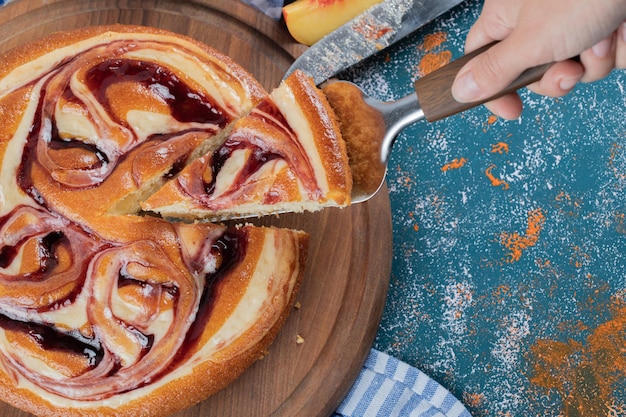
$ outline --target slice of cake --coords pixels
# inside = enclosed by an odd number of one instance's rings
[[[157,212],[165,217],[186,219],[195,218],[222,219],[226,218],[256,216],[284,212],[316,211],[324,207],[343,207],[349,205],[352,182],[345,146],[336,119],[324,96],[304,73],[297,70],[246,116],[238,120],[222,145],[194,161],[141,205],[144,210]]]

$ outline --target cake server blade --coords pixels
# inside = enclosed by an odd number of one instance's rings
[[[364,94],[359,87],[346,81],[330,81],[322,88],[341,122],[343,114],[354,114],[354,109],[358,109],[357,114],[368,114],[367,118],[377,122],[382,128],[380,133],[373,133],[367,142],[370,148],[378,150],[371,155],[363,155],[364,167],[360,171],[361,175],[352,168],[354,181],[351,197],[351,203],[363,202],[375,195],[384,182],[391,149],[397,136],[405,127],[422,120],[433,122],[478,106],[494,99],[516,91],[540,79],[552,63],[529,68],[503,90],[492,96],[480,101],[468,103],[457,102],[452,96],[451,87],[459,70],[474,57],[491,47],[493,42],[416,80],[413,93],[396,101],[388,102],[380,102]],[[353,91],[350,102],[333,99],[330,89],[340,83]],[[366,177],[367,181],[362,181],[358,179]],[[339,96],[346,94],[344,89]]]
[[[368,9],[357,17],[327,35],[312,46],[299,57],[286,72],[284,79],[295,70],[299,69],[311,76],[318,85],[345,69],[395,43],[454,7],[464,0],[385,0]]]

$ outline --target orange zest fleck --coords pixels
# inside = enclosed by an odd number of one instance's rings
[[[574,266],[576,269],[580,269],[589,263],[591,259],[590,255],[584,252],[582,248],[576,245],[572,247],[573,253],[570,259],[570,264]]]
[[[447,38],[447,34],[444,32],[435,32],[437,33],[428,34],[424,36],[423,49],[427,51],[430,51],[441,45]]]
[[[503,232],[500,237],[500,242],[509,252],[507,262],[511,263],[519,260],[526,249],[536,245],[541,231],[545,222],[545,217],[541,208],[528,212],[528,223],[524,236],[515,231],[514,233]]]
[[[452,60],[452,51],[442,50],[441,46],[447,39],[447,33],[443,32],[436,32],[424,36],[423,43],[419,46],[423,51],[427,52],[423,57],[418,65],[417,72],[420,77],[422,77],[439,68],[447,64]]]
[[[373,42],[381,38],[385,35],[393,30],[392,27],[383,24],[383,23],[375,21],[373,18],[369,17],[369,18],[360,19],[356,24],[352,26],[352,29],[357,32],[364,36],[366,40]]]
[[[497,143],[492,145],[491,152],[492,153],[497,153],[501,154],[505,153],[509,154],[509,146],[507,143],[503,142],[499,142]]]
[[[485,170],[485,174],[490,181],[492,185],[492,186],[497,187],[502,186],[505,191],[509,188],[509,184],[505,181],[498,178],[493,175],[492,170],[497,167],[496,166],[495,164],[492,164]]]
[[[583,341],[569,339],[565,341],[545,339],[540,339],[531,346],[528,361],[533,367],[529,380],[536,388],[549,392],[556,392],[562,397],[562,405],[559,415],[566,417],[583,416],[603,416],[624,415],[618,413],[612,414],[610,410],[623,409],[615,393],[616,388],[626,377],[626,356],[623,349],[626,344],[626,307],[619,300],[608,306],[612,311],[612,317],[591,330]]]
[[[464,392],[463,397],[464,402],[471,408],[476,409],[484,406],[486,402],[485,394],[482,393]]]
[[[415,216],[414,212],[410,212],[409,211],[408,216],[411,220],[415,221]],[[420,228],[419,227],[418,223],[414,223],[413,228],[415,232],[418,232]]]
[[[452,57],[451,51],[443,51],[438,53],[428,53],[424,55],[420,62],[418,66],[418,73],[421,78],[433,71],[438,69],[447,64],[451,61]]]
[[[622,146],[615,143],[612,146],[608,163],[616,178],[622,180],[626,178],[626,173],[621,172],[616,162],[618,158],[622,157],[621,153],[623,152]]]
[[[458,169],[462,167],[466,164],[467,160],[468,159],[461,157],[463,158],[456,158],[452,161],[447,163],[443,166],[441,167],[441,171],[445,172],[449,170],[456,169]]]
[[[383,27],[376,32],[376,39],[383,37],[383,36],[392,31],[392,28],[390,27]]]
[[[626,235],[626,214],[624,213],[615,213],[613,217],[615,225],[615,229],[619,234]]]

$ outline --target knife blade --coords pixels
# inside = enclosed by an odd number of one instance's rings
[[[462,2],[464,0],[386,0],[373,6],[358,16],[327,35],[312,46],[299,57],[286,72],[284,79],[298,68],[311,76],[318,85],[345,69],[395,43]]]

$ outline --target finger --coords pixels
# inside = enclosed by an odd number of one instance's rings
[[[616,68],[622,69],[626,69],[626,22],[624,22],[618,30],[616,44],[615,64]]]
[[[493,46],[468,62],[458,73],[452,87],[452,95],[458,102],[471,102],[483,100],[492,96],[503,89],[528,67],[528,61],[516,56],[515,49],[509,46],[511,36]]]
[[[482,46],[497,40],[505,39],[512,32],[514,28],[517,11],[512,9],[509,4],[506,8],[502,8],[503,2],[499,0],[497,1],[486,1],[478,18],[470,29],[466,38],[465,49],[466,53],[472,52]]]
[[[591,48],[581,53],[580,58],[585,69],[585,73],[581,80],[584,82],[591,82],[599,80],[608,76],[615,67],[616,61],[616,52],[617,42],[616,35],[615,33],[597,43]]]
[[[489,102],[485,103],[485,107],[494,114],[504,119],[511,120],[517,119],[522,114],[523,104],[519,96],[515,93],[511,93]]]
[[[550,67],[539,81],[528,86],[529,90],[541,95],[553,97],[558,97],[563,96],[570,92],[582,78],[585,72],[582,64],[572,60],[565,60],[567,61],[558,62]]]

